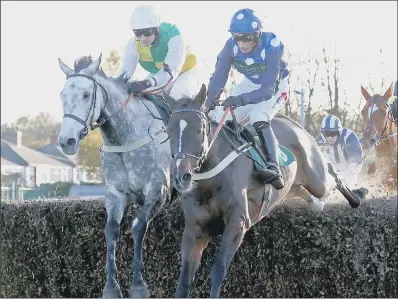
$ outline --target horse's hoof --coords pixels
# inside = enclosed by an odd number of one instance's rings
[[[132,285],[130,289],[130,294],[131,298],[149,298],[149,293],[148,286],[144,281],[142,284],[138,285]]]
[[[361,200],[361,202],[366,199],[366,197],[369,192],[369,190],[365,188],[361,187],[362,188],[352,190],[355,194],[359,196]]]
[[[120,286],[116,283],[115,285],[111,286],[106,285],[103,291],[103,298],[122,298],[122,293],[120,289]]]
[[[313,197],[311,202],[310,203],[310,207],[312,211],[318,213],[322,213],[324,208],[324,202],[315,197]]]

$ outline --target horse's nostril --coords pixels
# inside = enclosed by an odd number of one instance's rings
[[[372,148],[376,143],[376,140],[372,138],[372,139],[369,140],[369,144]]]
[[[191,177],[191,174],[185,173],[187,174],[184,174],[182,178],[183,182],[187,182],[190,181]]]
[[[68,145],[71,146],[75,146],[76,142],[76,139],[72,138],[69,138],[67,142]]]

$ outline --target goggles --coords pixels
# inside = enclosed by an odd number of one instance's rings
[[[335,137],[339,135],[339,132],[322,132],[322,133],[326,139],[326,137]]]
[[[155,27],[151,27],[153,28],[136,29],[133,29],[133,31],[136,37],[139,38],[143,35],[146,37],[148,37],[152,35],[156,32],[157,28]]]
[[[232,33],[232,37],[236,43],[237,42],[241,41],[244,42],[258,42],[260,35],[260,33],[258,32],[254,33]]]

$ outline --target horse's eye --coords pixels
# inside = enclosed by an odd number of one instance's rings
[[[83,99],[88,99],[90,95],[90,92],[84,92],[83,97]]]

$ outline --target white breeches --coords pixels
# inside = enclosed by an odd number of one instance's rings
[[[188,97],[193,98],[199,93],[202,83],[200,79],[201,79],[200,73],[196,65],[193,69],[188,70],[181,74],[175,79],[170,82],[170,84],[165,87],[164,91],[171,96],[173,99],[178,100],[184,97]],[[148,78],[154,75],[153,74],[149,74]],[[155,89],[158,87],[154,87],[147,90]],[[159,95],[163,95],[160,92]]]
[[[245,123],[249,122],[253,124],[259,121],[271,122],[282,106],[285,102],[283,97],[280,97],[282,93],[288,93],[288,82],[286,77],[280,81],[279,86],[279,90],[272,98],[267,101],[263,101],[255,104],[250,104],[236,108],[234,111],[236,116],[237,121],[240,123]],[[252,83],[250,80],[245,77],[240,83],[230,90],[227,96],[236,96],[241,94],[246,93],[259,89],[260,85]],[[208,114],[218,122],[220,121],[224,112],[222,106],[218,106]],[[226,120],[232,120],[231,114],[228,114]]]

